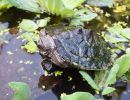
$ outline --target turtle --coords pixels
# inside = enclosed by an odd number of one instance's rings
[[[62,68],[76,68],[80,70],[104,70],[108,68],[111,64],[111,52],[108,44],[100,34],[98,34],[90,29],[86,29],[81,27],[69,27],[71,28],[65,27],[61,28],[61,27],[48,26],[40,31],[40,38],[37,44],[38,44],[38,48],[40,53],[43,58],[43,66],[46,68],[51,68],[52,66],[52,64],[54,64],[61,67]]]

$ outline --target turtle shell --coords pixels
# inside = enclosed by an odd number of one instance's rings
[[[40,36],[40,40],[38,44],[39,45],[39,49],[41,54],[44,55],[46,54],[46,57],[48,57],[52,63],[62,67],[64,68],[68,67],[72,67],[80,69],[90,70],[107,69],[109,65],[110,67],[111,61],[111,53],[109,49],[108,45],[103,38],[99,35],[95,33],[90,30],[81,28],[73,28],[69,29],[57,31],[59,30],[57,29],[49,31],[49,29],[48,29],[41,31]]]

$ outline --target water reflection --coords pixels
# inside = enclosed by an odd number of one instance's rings
[[[87,83],[87,82],[84,81],[81,76],[78,72],[78,70],[70,68],[66,69],[59,68],[58,66],[54,66],[51,70],[50,72],[51,72],[48,76],[42,75],[39,79],[39,87],[43,89],[44,91],[50,89],[52,89],[53,93],[56,95],[59,100],[61,94],[63,93],[70,94],[77,91],[84,91],[88,92],[87,91],[91,93],[95,93],[94,92]],[[63,71],[63,74],[58,76],[54,76],[56,75],[53,73],[57,71]],[[89,73],[92,74],[92,73],[93,72]]]
[[[50,72],[49,76],[41,75],[43,72],[40,65],[41,59],[40,55],[38,53],[34,55],[31,55],[27,53],[20,49],[20,46],[24,43],[20,40],[16,40],[16,36],[8,34],[4,33],[6,34],[1,38],[6,40],[10,43],[5,43],[1,49],[0,62],[0,100],[12,100],[12,95],[13,95],[12,91],[8,88],[8,82],[13,81],[22,81],[28,83],[30,86],[32,91],[32,95],[31,100],[56,100],[60,98],[61,93],[65,93],[70,94],[77,91],[86,91],[90,92],[94,95],[94,92],[92,88],[86,82],[82,80],[81,76],[76,69],[64,69],[60,68],[57,66],[53,65],[53,67],[50,71]],[[9,27],[15,27],[22,18],[28,18],[32,19],[36,16],[35,15],[31,13],[27,13],[21,10],[18,10],[14,8],[12,8],[6,13],[5,13],[1,16],[0,17],[1,29],[3,29]],[[130,91],[130,87],[128,87],[125,92],[123,88],[122,92],[117,90],[117,93],[115,93],[113,99],[110,95],[107,99],[105,100],[130,100],[130,94],[129,96]],[[20,63],[21,60],[25,62],[29,60],[33,60],[33,64],[31,65]],[[60,76],[55,76],[53,73],[57,71],[63,71],[63,74]],[[19,31],[15,28],[10,29],[10,33],[15,34]],[[13,55],[8,55],[7,52],[10,51],[14,53]],[[44,90],[45,91],[39,91],[37,85]],[[93,72],[89,72],[89,73],[93,78]],[[3,27],[3,23],[7,23],[4,25]],[[0,43],[4,44],[2,43],[0,39]],[[38,84],[38,80],[39,78],[39,82]],[[97,98],[99,97],[101,96],[97,96]],[[10,62],[13,61],[13,63]]]
[[[35,14],[30,12],[26,12],[22,10],[18,9],[12,7],[11,9],[7,10],[7,12],[3,13],[0,17],[0,22],[4,22],[2,23],[7,22],[8,22],[10,28],[17,26],[18,26],[19,22],[23,19],[34,19],[36,15]]]
[[[50,70],[48,75],[44,74],[40,76],[38,85],[39,87],[40,88],[45,91],[49,90],[53,90],[51,91],[57,96],[58,100],[60,100],[60,96],[62,93],[71,94],[71,93],[79,91],[88,92],[92,93],[94,96],[95,92],[94,91],[87,82],[83,80],[81,76],[78,72],[78,70],[71,68],[64,69],[59,67],[55,65],[53,65],[53,66]],[[112,85],[116,88],[117,88],[116,92],[115,92],[112,94],[107,96],[95,95],[95,97],[99,99],[103,98],[103,100],[129,100],[128,98],[126,99],[119,99],[122,98],[122,95],[126,89],[127,84],[125,83],[127,82],[123,82],[120,80],[118,80],[116,84]],[[58,71],[62,71],[64,73],[61,75],[57,76],[56,77],[54,73]],[[89,71],[87,72],[91,75],[90,76],[94,77],[94,71]],[[71,76],[72,80],[70,78]]]
[[[3,48],[1,48],[0,61],[0,95],[0,100],[12,100],[13,92],[8,86],[8,82],[15,81],[25,82],[28,83],[31,89],[32,93],[31,99],[29,100],[35,100],[35,98],[36,98],[42,94],[43,94],[43,91],[39,90],[37,86],[39,77],[41,76],[43,72],[41,66],[40,67],[41,58],[39,54],[38,53],[34,54],[29,54],[25,52],[25,51],[21,49],[21,45],[23,45],[23,43],[21,39],[16,39],[17,36],[10,35],[9,33],[6,34],[5,39],[9,43],[4,43],[3,46]],[[32,63],[32,64],[27,63],[27,61],[33,62]]]

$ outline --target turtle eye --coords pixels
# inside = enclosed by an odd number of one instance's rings
[[[82,34],[83,33],[82,29],[79,29],[78,34]]]
[[[43,29],[40,31],[40,35],[41,37],[47,35],[47,34],[45,30],[46,29]]]

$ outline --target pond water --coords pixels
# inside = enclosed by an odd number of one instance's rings
[[[32,93],[31,100],[53,100],[58,100],[58,97],[59,99],[61,93],[71,93],[79,90],[79,91],[83,90],[82,91],[90,90],[87,85],[86,82],[83,82],[81,76],[79,75],[77,70],[71,69],[63,69],[56,67],[58,68],[54,68],[50,71],[64,71],[62,72],[66,73],[61,76],[56,77],[52,75],[48,76],[43,76],[44,72],[42,68],[41,63],[42,60],[40,55],[39,54],[39,53],[34,54],[30,54],[25,51],[21,49],[21,45],[25,44],[23,43],[21,39],[16,39],[17,37],[17,35],[12,35],[8,33],[5,33],[5,40],[9,42],[3,44],[3,46],[1,46],[0,63],[0,100],[12,100],[13,92],[8,86],[8,82],[15,81],[20,82],[24,82],[28,83],[31,88]],[[69,76],[73,77],[72,81],[69,81],[68,75]],[[47,91],[42,91],[43,86],[45,86]]]
[[[18,35],[19,34],[15,34],[5,33],[4,38],[6,41],[6,43],[0,44],[0,100],[12,100],[13,92],[8,86],[8,82],[15,81],[28,83],[31,89],[32,93],[30,100],[59,100],[61,93],[68,93],[68,94],[72,93],[76,91],[88,91],[92,93],[94,93],[94,92],[86,82],[82,80],[82,79],[77,70],[73,69],[62,69],[56,66],[50,70],[52,71],[50,72],[63,71],[63,75],[55,77],[54,75],[44,76],[44,71],[41,65],[42,57],[38,54],[40,53],[30,54],[26,52],[27,51],[21,49],[21,45],[25,44],[24,43],[21,39],[16,39]],[[18,12],[17,11],[17,10],[12,9],[11,13],[5,13],[0,19],[0,23],[4,23],[5,24],[0,24],[5,26],[6,27],[15,27],[20,19],[24,16],[24,18],[34,18],[34,15],[32,14],[26,16],[26,13],[22,13],[22,11]],[[120,91],[120,90],[113,94],[113,95],[114,96],[105,98],[105,100],[130,100],[130,85],[128,85],[127,89]],[[15,28],[11,33],[17,33]],[[12,11],[15,11],[15,17]],[[93,75],[93,72],[89,74]]]
[[[16,36],[11,36],[8,34],[7,38],[8,36],[9,43],[5,44],[4,43],[1,50],[0,59],[0,92],[0,100],[11,100],[12,92],[8,87],[8,82],[15,81],[24,82],[28,83],[32,90],[32,94],[34,94],[32,98],[36,98],[41,93],[39,89],[37,87],[39,86],[37,86],[40,75],[44,74],[43,73],[42,69],[40,65],[40,61],[41,59],[39,55],[38,54],[32,55],[28,54],[21,49],[20,46],[22,45],[22,41],[20,40],[16,40]],[[35,96],[36,94],[37,96]]]

